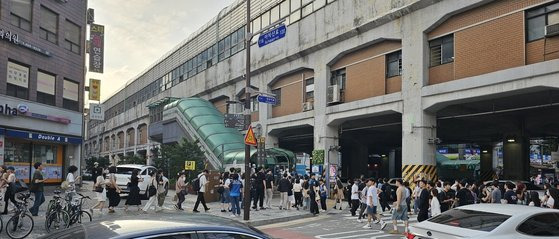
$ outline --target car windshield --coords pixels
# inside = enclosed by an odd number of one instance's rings
[[[117,167],[117,174],[124,174],[131,175],[133,170],[136,168],[122,167]]]
[[[431,222],[446,225],[463,228],[481,231],[490,232],[511,217],[509,216],[500,214],[478,211],[471,210],[453,209],[446,212],[428,220]]]

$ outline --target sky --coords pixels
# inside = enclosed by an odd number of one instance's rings
[[[86,74],[86,82],[90,78],[101,79],[101,101],[105,100],[122,88],[126,82],[129,82],[165,54],[217,15],[221,10],[234,2],[234,0],[88,0],[89,8],[95,9],[95,23],[105,26],[104,74],[90,73]]]

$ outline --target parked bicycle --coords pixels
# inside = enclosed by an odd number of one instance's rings
[[[92,217],[90,213],[82,209],[83,204],[85,199],[91,200],[90,196],[85,196],[79,193],[76,194],[79,195],[79,202],[77,201],[71,202],[73,201],[68,201],[68,213],[70,217],[69,224],[68,226],[70,226],[77,223],[81,224],[83,222],[90,222],[92,221]]]
[[[19,239],[27,237],[31,232],[33,230],[34,224],[33,218],[27,213],[28,202],[30,195],[29,193],[21,193],[16,198],[22,202],[17,202],[16,209],[14,213],[8,221],[6,227],[6,231],[9,237],[13,239]]]
[[[52,231],[66,229],[69,225],[70,217],[67,211],[64,210],[64,201],[60,195],[62,192],[59,190],[55,190],[54,193],[53,199],[50,200],[48,205],[46,214],[45,227],[46,231],[50,233]]]

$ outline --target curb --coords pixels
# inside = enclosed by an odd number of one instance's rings
[[[279,223],[295,220],[303,219],[307,218],[314,217],[312,214],[308,213],[308,214],[289,216],[285,217],[268,219],[264,220],[250,221],[240,221],[240,222],[253,227],[263,226],[265,225]]]

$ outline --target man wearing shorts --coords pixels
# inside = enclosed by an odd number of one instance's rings
[[[407,212],[408,210],[406,200],[409,196],[409,194],[407,190],[404,186],[403,181],[399,178],[396,182],[397,187],[398,187],[396,192],[397,198],[396,202],[394,204],[392,217],[393,225],[393,230],[388,233],[395,234],[399,234],[397,226],[397,220],[400,220],[404,221],[405,231],[406,233],[408,230],[408,216]]]
[[[368,188],[367,197],[366,203],[367,203],[368,225],[367,225],[363,228],[372,228],[372,219],[374,218],[376,224],[381,223],[381,230],[382,230],[386,227],[386,223],[382,221],[380,215],[377,214],[377,209],[379,204],[379,200],[378,195],[379,194],[378,190],[376,186],[377,184],[375,180],[374,179],[370,179],[367,184]]]

